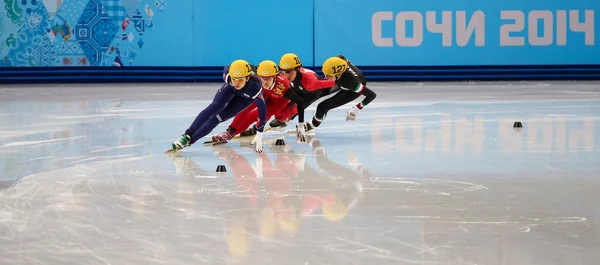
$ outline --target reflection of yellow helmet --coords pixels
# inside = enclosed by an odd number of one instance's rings
[[[280,60],[280,64],[279,67],[283,70],[290,70],[301,66],[302,64],[299,58],[296,54],[291,53],[287,53],[282,56]]]
[[[251,66],[250,65],[247,61],[243,60],[237,60],[231,63],[229,70],[229,75],[233,78],[238,78],[245,77],[249,76],[252,72]]]
[[[279,223],[280,229],[286,233],[287,234],[291,236],[295,235],[299,229],[300,225],[300,220],[297,218],[283,218],[285,219],[280,219]]]
[[[322,209],[324,217],[328,220],[333,222],[341,220],[347,216],[347,207],[344,205],[338,202],[337,198],[336,201],[333,205],[327,204],[323,204]]]
[[[275,215],[272,209],[268,208],[266,208],[261,212],[260,219],[260,234],[262,238],[267,239],[272,239],[274,238],[277,231],[277,224],[276,220]]]
[[[258,66],[257,73],[259,76],[266,77],[276,76],[278,74],[279,70],[275,62],[274,62],[270,60],[266,60],[261,62]]]
[[[250,240],[249,236],[246,232],[243,224],[233,224],[228,227],[227,236],[228,245],[230,254],[237,256],[244,256],[248,252],[250,244]]]
[[[324,63],[322,67],[322,69],[323,73],[327,76],[334,76],[340,74],[341,74],[347,70],[348,66],[347,62],[344,60],[338,57],[329,57]]]

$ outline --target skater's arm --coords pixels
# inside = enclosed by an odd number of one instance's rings
[[[358,104],[357,105],[358,108],[361,109],[367,105],[375,99],[377,95],[376,94],[376,93],[367,87],[365,86],[363,86],[362,91],[359,93],[366,97],[363,101]]]
[[[263,132],[264,127],[266,123],[267,113],[267,109],[265,101],[263,96],[262,93],[257,97],[255,99],[256,107],[257,107],[259,114],[259,122],[257,128],[258,132]]]
[[[314,91],[333,87],[335,84],[335,80],[322,79],[318,79],[315,75],[305,74],[303,76],[303,82],[302,82],[304,86],[307,91]]]
[[[225,83],[228,83],[229,71],[229,66],[225,66],[223,70],[223,79]]]
[[[298,122],[303,124],[304,120],[304,111],[306,107],[306,105],[303,99],[296,93],[291,89],[288,89],[284,95],[284,97],[289,99],[296,104],[298,112]]]

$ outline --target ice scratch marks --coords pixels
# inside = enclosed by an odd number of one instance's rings
[[[7,143],[2,146],[4,147],[19,147],[31,145],[35,145],[52,144],[66,141],[70,141],[80,139],[86,137],[84,136],[76,136],[72,137],[68,137],[56,139],[43,140],[35,141],[20,141]]]
[[[79,115],[75,116],[57,115],[44,115],[45,118],[54,119],[67,119],[73,121],[71,120],[82,119],[87,121],[88,123],[89,119],[100,118],[113,118],[123,116],[131,116],[127,114],[97,114],[95,115]]]
[[[473,192],[487,189],[487,187],[479,184],[468,182],[436,179],[414,178],[383,179],[376,178],[372,178],[371,181],[375,183],[382,183],[386,184],[386,186],[370,188],[376,190],[404,190],[408,192],[415,192],[447,196],[458,193],[469,192]],[[389,186],[394,183],[396,185]]]
[[[6,130],[6,131],[2,128],[0,127],[1,132],[0,133],[0,139],[3,140],[13,138],[17,138],[31,135],[40,134],[46,134],[59,132],[64,131],[66,130],[62,128],[47,128],[40,130],[16,130],[10,131]]]
[[[340,241],[358,246],[365,248],[362,250],[357,250],[359,251],[372,250],[378,253],[389,255],[393,253],[392,252],[388,250],[365,244],[357,241],[349,240],[337,237],[336,239]]]
[[[131,148],[136,147],[143,146],[140,144],[134,144],[130,145],[125,145],[109,147],[104,147],[96,149],[91,150],[90,153],[94,153],[110,151],[115,150]]]
[[[389,260],[401,262],[404,264],[422,264],[421,260],[417,260],[398,257],[398,255],[392,251],[353,240],[349,240],[342,238],[337,237],[336,240],[347,244],[351,246],[334,246],[330,245],[326,246],[327,249],[336,253],[344,253],[349,255],[366,257],[377,258],[381,260]]]
[[[545,223],[571,223],[582,222],[586,221],[586,218],[582,217],[555,217],[535,218],[530,218],[520,217],[523,219],[529,220],[534,222]]]

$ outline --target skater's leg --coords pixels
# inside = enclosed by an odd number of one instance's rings
[[[234,94],[228,93],[227,89],[222,87],[222,88],[218,90],[214,97],[212,102],[205,109],[200,112],[192,123],[186,131],[186,134],[192,134],[205,124],[208,118],[222,111],[228,105],[228,101],[232,100],[231,96]]]
[[[254,109],[248,119],[244,121],[246,122],[239,126],[239,128],[247,128],[249,129],[240,132],[240,136],[250,136],[256,134],[256,127],[258,122],[258,110]],[[280,98],[282,99],[278,99],[272,100],[267,102],[267,120],[271,118],[274,114],[279,113],[288,106],[289,100],[285,98]],[[253,127],[248,128],[252,124],[255,123]],[[235,127],[237,132],[238,127]]]
[[[233,119],[233,120],[228,129],[232,135],[233,136],[238,134],[247,128],[251,122],[251,120],[255,120],[258,116],[258,110],[255,103],[254,103],[248,107],[241,112],[236,115]]]
[[[287,122],[293,119],[297,115],[298,111],[296,105],[291,101],[282,111],[275,115],[275,119],[270,124],[271,127],[283,127],[287,126]],[[319,90],[319,91],[314,92],[307,94],[300,94],[307,108],[309,106],[321,97],[324,91]]]
[[[231,99],[235,96],[225,83],[217,92],[214,97],[212,102],[205,109],[200,112],[192,123],[185,132],[179,139],[172,143],[172,150],[179,150],[183,148],[192,144],[192,136],[194,132],[200,129],[210,118],[224,109],[228,104]]]
[[[311,127],[318,127],[326,116],[328,111],[348,103],[354,100],[360,96],[360,94],[356,93],[346,90],[342,90],[333,96],[321,102],[318,106],[315,114],[311,122]]]
[[[192,137],[192,143],[193,143],[209,134],[218,124],[227,120],[233,117],[253,103],[253,100],[251,100],[239,97],[235,97],[237,98],[232,99],[229,103],[222,111],[208,119],[204,125],[199,129],[193,133]]]
[[[275,119],[279,121],[286,121],[288,120],[290,116],[292,116],[294,112],[298,112],[297,111],[295,103],[291,102],[289,102],[281,111],[276,114],[275,115]]]
[[[272,116],[283,111],[289,104],[292,104],[294,108],[296,107],[295,103],[285,98],[280,98],[282,99],[277,99],[270,102],[267,108],[267,120]]]

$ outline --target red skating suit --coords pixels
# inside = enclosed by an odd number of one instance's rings
[[[218,152],[218,157],[226,161],[226,163],[230,166],[234,176],[238,184],[243,187],[245,191],[247,196],[248,202],[251,206],[257,206],[259,203],[259,197],[261,185],[256,173],[252,166],[246,158],[232,149],[228,148],[223,152]]]
[[[278,113],[290,103],[290,99],[283,97],[291,85],[287,79],[280,74],[275,77],[274,82],[270,89],[263,89],[264,98],[266,102],[267,110],[266,120],[268,121],[275,113]],[[234,135],[237,135],[245,130],[253,123],[258,121],[259,112],[254,103],[235,116],[232,122],[231,127],[235,129]]]
[[[299,71],[301,73],[296,76],[293,82],[296,84],[294,88],[298,89],[299,91],[310,92],[333,87],[336,81],[332,80],[319,79],[314,71],[301,67]],[[284,121],[288,120],[291,116],[296,115],[298,112],[297,106],[294,104],[288,104],[282,111],[275,114],[275,118],[280,121]],[[297,84],[301,84],[298,86]],[[304,107],[308,107],[308,105]]]
[[[266,190],[265,205],[265,209],[269,209],[272,214],[273,221],[277,224],[278,229],[286,234],[291,235],[295,234],[298,230],[300,225],[299,206],[299,196],[294,195],[294,180],[297,175],[297,166],[295,161],[286,153],[279,153],[274,163],[269,162],[267,155],[263,153],[263,165],[262,167],[264,171],[263,176],[263,182]]]
[[[309,69],[301,67],[300,70],[301,76],[301,80],[299,80],[298,76],[295,78],[294,82],[300,81],[302,87],[297,87],[303,90],[310,91],[315,91],[319,90],[333,87],[335,84],[335,80],[319,79],[316,73]]]

